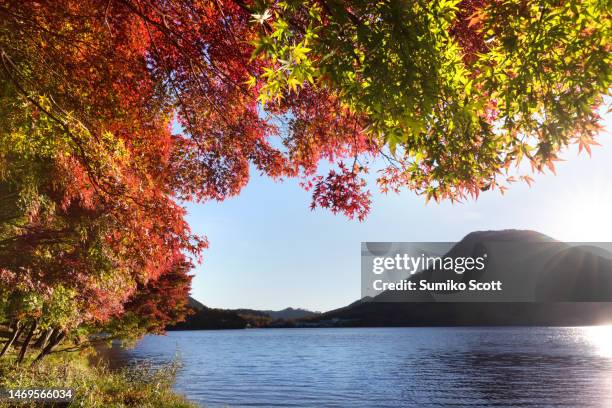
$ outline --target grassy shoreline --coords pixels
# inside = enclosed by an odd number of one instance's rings
[[[177,367],[176,363],[160,368],[145,364],[119,370],[110,370],[103,364],[93,364],[83,355],[61,353],[51,356],[32,367],[28,361],[18,366],[14,364],[14,356],[8,355],[0,361],[0,389],[29,388],[46,388],[57,387],[74,389],[75,399],[70,403],[63,403],[44,405],[49,406],[100,408],[160,408],[164,407],[183,408],[197,408],[198,406],[172,390]],[[13,404],[0,400],[0,407],[40,407],[41,403],[25,403]]]

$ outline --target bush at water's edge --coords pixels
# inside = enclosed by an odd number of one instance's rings
[[[60,354],[50,356],[32,368],[28,361],[17,368],[13,363],[14,359],[9,356],[0,362],[0,389],[23,388],[48,388],[53,387],[70,388],[74,390],[75,400],[69,404],[64,403],[44,406],[100,408],[112,407],[117,408],[129,407],[148,408],[197,408],[197,405],[188,401],[182,396],[172,390],[177,364],[160,367],[155,367],[145,364],[112,372],[103,365],[92,365],[84,358],[76,355]],[[17,405],[21,407],[38,407],[42,404],[31,403]],[[0,401],[0,408],[16,406]]]

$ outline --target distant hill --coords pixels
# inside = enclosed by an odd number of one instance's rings
[[[535,231],[506,230],[477,232],[469,234],[448,252],[447,256],[473,256],[487,250],[497,262],[487,272],[491,274],[518,274],[528,288],[532,291],[537,302],[453,302],[453,293],[448,296],[449,301],[437,301],[426,294],[407,292],[384,292],[373,298],[359,300],[345,307],[324,313],[305,322],[305,326],[443,326],[466,325],[540,325],[563,326],[602,324],[612,322],[612,263],[612,254],[600,248],[582,246],[572,247]],[[500,243],[517,243],[520,250],[500,253],[490,250]],[[421,302],[406,302],[401,299],[419,295]],[[431,271],[425,271],[413,276],[417,280],[427,276]],[[472,278],[466,272],[466,279]],[[548,243],[540,246],[536,243]]]
[[[314,312],[306,309],[289,307],[278,311],[268,310],[238,309],[231,310],[239,314],[250,315],[268,316],[273,319],[292,320],[305,318],[317,316],[321,312]]]
[[[299,308],[295,309],[290,307],[279,311],[246,309],[216,309],[207,307],[192,297],[189,296],[188,305],[194,313],[187,317],[186,321],[168,328],[168,330],[198,330],[221,329],[240,329],[250,327],[280,327],[291,326],[293,320],[315,317],[321,313]]]
[[[190,296],[189,295],[188,302],[188,306],[192,309],[198,311],[206,308],[206,306]]]
[[[172,329],[206,329],[264,327],[396,326],[482,326],[517,325],[572,326],[603,324],[612,322],[612,280],[612,253],[598,247],[588,246],[570,246],[535,231],[505,230],[476,232],[470,233],[454,246],[445,256],[457,257],[488,253],[493,266],[486,271],[492,275],[517,274],[533,292],[536,302],[452,302],[452,292],[447,300],[441,301],[427,295],[399,292],[384,292],[373,298],[369,297],[358,300],[345,307],[323,313],[312,312],[307,310],[289,308],[278,311],[243,309],[232,310],[210,309],[191,297],[189,305],[197,312],[186,321]],[[420,302],[402,302],[401,296],[424,296]],[[509,247],[511,251],[499,251],[499,243],[517,243]],[[413,277],[419,279],[431,272],[423,271]],[[466,272],[466,279],[479,278]],[[551,244],[540,246],[535,244]]]
[[[248,322],[240,316],[234,312],[221,309],[208,308],[190,297],[189,305],[193,310],[193,314],[187,317],[185,321],[167,328],[169,330],[200,330],[223,329],[242,329],[247,327]]]
[[[315,316],[320,314],[320,312],[314,312],[306,309],[289,307],[279,311],[263,311],[272,317],[276,319],[282,319],[286,320],[295,319],[300,319]]]

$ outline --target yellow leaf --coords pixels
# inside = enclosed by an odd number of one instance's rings
[[[253,76],[249,75],[249,76],[248,80],[244,82],[249,88],[253,88],[256,84],[256,78]]]

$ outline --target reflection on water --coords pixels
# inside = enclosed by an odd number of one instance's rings
[[[602,356],[612,358],[612,326],[595,326],[589,327],[581,328],[578,334],[582,334],[587,342],[594,346],[596,352]]]
[[[191,399],[209,407],[227,406],[370,407],[612,407],[612,327],[587,328],[366,328],[344,329],[272,329],[229,331],[174,332],[164,337],[148,336],[133,350],[112,353],[111,360],[114,364],[149,359],[162,363],[171,360],[179,353],[184,366],[179,373],[175,388]]]

